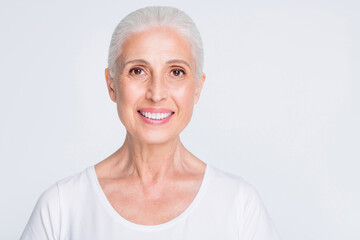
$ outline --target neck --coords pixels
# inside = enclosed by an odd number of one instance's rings
[[[182,144],[179,137],[177,137],[165,143],[157,144],[150,144],[139,141],[128,134],[127,135],[124,144],[119,150],[118,163],[123,166],[123,168],[127,173],[140,178],[141,182],[148,182],[159,181],[173,172],[184,164],[184,160],[185,148]]]

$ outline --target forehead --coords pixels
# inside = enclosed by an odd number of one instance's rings
[[[150,62],[153,61],[161,62],[165,62],[171,59],[181,59],[190,63],[193,67],[195,63],[192,55],[192,51],[190,43],[182,36],[175,30],[170,28],[159,27],[145,30],[140,32],[134,33],[128,37],[125,41],[122,46],[122,52],[121,57],[122,61],[126,61],[134,59],[143,59]]]

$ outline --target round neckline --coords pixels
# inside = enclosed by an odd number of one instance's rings
[[[196,206],[199,202],[204,194],[209,180],[209,172],[211,167],[207,162],[206,164],[204,175],[199,189],[196,195],[192,201],[187,207],[184,211],[174,218],[167,222],[159,224],[153,225],[144,225],[135,223],[128,220],[121,216],[113,207],[110,203],[101,187],[100,183],[97,177],[95,169],[95,165],[90,166],[88,169],[89,172],[94,185],[95,185],[95,190],[102,204],[106,209],[109,214],[117,221],[131,228],[138,230],[152,231],[153,230],[160,230],[171,226],[185,218]]]

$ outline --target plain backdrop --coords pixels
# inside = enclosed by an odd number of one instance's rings
[[[117,116],[116,106],[108,96],[104,75],[111,35],[118,22],[127,14],[141,7],[152,5],[168,5],[178,7],[190,15],[196,23],[203,38],[205,54],[204,71],[207,77],[199,103],[195,106],[193,118],[181,136],[186,147],[202,160],[224,170],[241,176],[258,190],[277,228],[283,239],[300,240],[310,239],[319,240],[359,240],[360,166],[360,63],[360,9],[358,1],[229,1],[148,1],[47,1],[0,1],[0,67],[0,105],[1,109],[0,128],[0,192],[0,239],[15,239],[19,238],[41,193],[56,181],[76,173],[104,159],[120,147],[124,139],[125,130]]]

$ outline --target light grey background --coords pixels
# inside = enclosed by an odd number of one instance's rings
[[[200,100],[197,105],[191,122],[182,135],[183,143],[199,158],[224,170],[240,175],[256,187],[283,239],[299,240],[310,239],[319,240],[360,239],[359,203],[360,117],[360,69],[360,33],[359,1],[235,1],[225,0],[213,2],[203,1],[34,1],[1,1],[0,14],[1,43],[0,48],[0,105],[1,109],[0,130],[1,187],[0,210],[0,239],[18,239],[41,193],[53,183],[102,160],[116,150],[122,143],[125,131],[118,118],[115,106],[108,96],[104,78],[108,47],[112,32],[119,21],[129,12],[147,5],[169,5],[181,8],[194,19],[202,35],[205,49],[205,71],[207,78]]]

